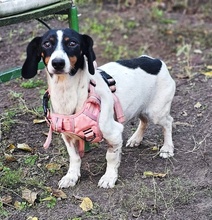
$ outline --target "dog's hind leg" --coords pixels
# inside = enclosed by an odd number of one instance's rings
[[[110,146],[107,151],[106,155],[107,165],[105,174],[103,175],[99,181],[98,186],[104,188],[113,188],[118,178],[118,169],[120,164],[121,158],[121,150],[123,141],[122,136],[123,126],[120,124],[114,121],[113,125],[112,125],[111,129],[107,129],[107,131],[104,130],[103,135],[104,137],[107,141]]]
[[[173,118],[169,115],[166,116],[166,117],[157,123],[163,127],[164,139],[164,143],[161,149],[160,150],[160,156],[164,158],[166,158],[174,156],[174,146],[172,140],[172,126]]]
[[[74,186],[77,182],[80,176],[81,159],[74,145],[75,144],[71,138],[63,134],[62,133],[62,137],[66,145],[69,156],[69,168],[67,173],[59,182],[59,188],[66,188],[70,186]]]
[[[164,158],[166,158],[174,156],[174,146],[172,140],[172,125],[173,119],[170,115],[171,102],[171,98],[168,102],[155,102],[153,107],[152,105],[149,112],[149,118],[152,119],[153,123],[156,124],[161,125],[163,129],[164,137],[164,143],[161,149],[160,150],[160,156]]]
[[[139,146],[143,139],[144,131],[145,131],[147,126],[148,120],[144,115],[141,115],[139,118],[139,124],[136,131],[134,133],[131,137],[127,142],[126,146],[134,147],[135,146]]]

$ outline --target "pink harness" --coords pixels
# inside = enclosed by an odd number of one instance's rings
[[[93,81],[89,87],[89,92],[87,100],[85,102],[83,107],[81,111],[75,114],[71,115],[65,115],[53,113],[49,111],[47,117],[47,121],[50,125],[48,136],[44,144],[44,148],[47,149],[51,143],[52,137],[52,130],[60,133],[67,133],[75,135],[79,137],[79,145],[78,150],[81,157],[84,155],[84,143],[85,141],[94,143],[99,142],[103,139],[102,133],[99,127],[99,117],[101,109],[101,101],[100,97],[96,93],[94,88]],[[113,92],[114,102],[114,108],[116,116],[117,122],[124,123],[124,117],[121,105],[117,97]]]

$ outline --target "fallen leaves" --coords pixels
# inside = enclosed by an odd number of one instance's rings
[[[206,68],[208,69],[204,72],[201,73],[208,77],[212,77],[212,65],[208,65]]]
[[[192,127],[193,127],[195,126],[186,122],[183,122],[177,121],[175,122],[174,123],[175,126],[178,125]]]
[[[5,160],[8,162],[13,162],[18,160],[11,154],[4,153]]]
[[[57,197],[55,198],[67,199],[67,195],[61,190],[52,188],[51,191],[53,196]]]
[[[202,104],[199,102],[197,102],[194,106],[194,108],[198,109],[198,108],[202,107]]]
[[[80,207],[83,211],[87,212],[93,209],[93,203],[90,198],[86,197],[84,197],[80,205]]]
[[[40,124],[46,122],[46,120],[44,119],[34,119],[33,122],[33,124]]]
[[[212,71],[205,71],[207,72],[202,72],[202,74],[206,75],[204,76],[212,77]]]
[[[33,148],[32,148],[28,145],[24,143],[20,144],[16,144],[18,145],[16,146],[12,144],[10,144],[5,148],[4,157],[7,162],[12,162],[17,161],[17,158],[12,154],[16,151],[19,150],[32,153],[34,151]]]
[[[30,216],[26,219],[29,220],[39,220],[38,217],[34,217]]]
[[[88,197],[82,197],[74,195],[74,199],[75,197],[76,199],[81,201],[81,204],[79,205],[82,210],[86,212],[91,211],[93,208],[93,204],[92,200]]]
[[[46,165],[46,169],[51,172],[53,172],[59,170],[60,170],[61,166],[60,164],[54,163],[50,163]]]
[[[30,145],[23,143],[22,144],[18,144],[17,147],[17,149],[29,152],[32,152],[34,150],[30,147],[28,146]]]
[[[0,202],[2,202],[4,204],[8,204],[12,203],[12,198],[9,194],[8,196],[4,196],[0,198]]]
[[[37,198],[38,193],[36,192],[34,192],[26,188],[23,190],[22,191],[22,198],[24,199],[29,203],[33,205],[34,205],[34,203]]]
[[[162,178],[166,177],[167,173],[158,173],[150,171],[144,171],[143,174],[144,177],[157,177]]]
[[[13,153],[16,148],[13,144],[9,144],[6,148],[6,151],[10,151],[8,152]]]

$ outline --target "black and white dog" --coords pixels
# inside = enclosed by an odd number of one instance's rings
[[[27,57],[22,69],[22,76],[27,79],[34,77],[37,73],[38,62],[42,58],[46,67],[48,86],[50,91],[51,111],[58,114],[69,115],[79,112],[88,96],[90,79],[96,82],[95,90],[101,99],[101,110],[99,118],[99,127],[102,133],[103,137],[109,145],[106,156],[107,164],[106,172],[99,181],[98,186],[105,188],[113,188],[118,178],[118,168],[120,164],[123,140],[122,135],[123,129],[123,125],[114,119],[114,101],[112,93],[99,72],[100,70],[94,68],[95,55],[93,49],[93,39],[87,35],[82,35],[70,29],[62,30],[50,30],[41,37],[35,37],[29,44],[27,48]],[[136,116],[139,120],[139,124],[137,130],[127,142],[127,146],[133,147],[140,145],[149,119],[154,123],[162,126],[164,134],[164,143],[160,151],[160,157],[165,158],[174,156],[174,148],[172,140],[172,118],[170,114],[171,103],[175,92],[175,82],[171,77],[167,68],[164,62],[158,59],[154,59],[148,56],[142,56],[133,59],[107,63],[99,68],[113,77],[116,82],[116,95],[119,99],[125,116],[125,124],[130,120]],[[76,137],[67,133],[62,133],[62,137],[66,145],[70,160],[70,164],[68,172],[59,182],[59,187],[64,188],[75,185],[80,176],[81,159],[78,152]]]

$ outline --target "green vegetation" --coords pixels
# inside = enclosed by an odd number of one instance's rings
[[[39,87],[45,85],[45,84],[42,80],[36,79],[30,79],[21,83],[21,87],[28,89]]]
[[[12,168],[7,167],[3,167],[3,169],[4,170],[0,171],[1,172],[0,185],[2,186],[11,187],[15,187],[16,185],[21,183],[22,178],[21,173],[22,175],[22,172],[20,168],[15,170],[10,169]]]
[[[33,166],[35,165],[37,158],[38,160],[38,155],[29,155],[31,156],[27,156],[24,160],[24,162],[26,165]]]

